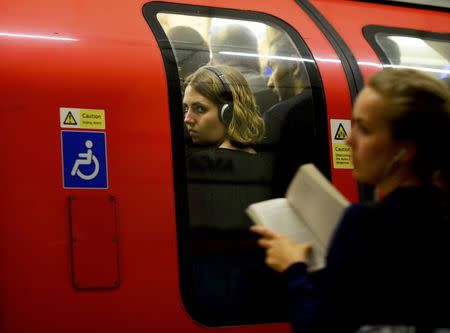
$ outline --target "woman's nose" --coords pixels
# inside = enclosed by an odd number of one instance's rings
[[[192,112],[190,112],[189,110],[185,112],[184,117],[184,122],[187,124],[191,124],[189,125],[193,124],[194,120],[194,116],[193,118]]]

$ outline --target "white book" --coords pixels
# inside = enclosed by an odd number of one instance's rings
[[[313,164],[305,164],[299,168],[288,188],[285,198],[278,198],[255,203],[250,205],[245,211],[255,224],[260,224],[278,233],[285,235],[295,242],[303,243],[307,242],[312,244],[312,252],[308,267],[310,272],[325,268],[325,256],[331,238],[336,226],[344,210],[350,203],[328,180]]]

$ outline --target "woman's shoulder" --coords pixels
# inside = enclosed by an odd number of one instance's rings
[[[410,209],[412,205],[421,204],[430,204],[434,202],[438,199],[439,195],[439,191],[434,187],[418,186],[410,186],[406,187],[399,187],[389,194],[378,203],[382,207],[396,206],[401,205],[408,205]]]
[[[204,150],[200,150],[193,153],[187,158],[187,165],[189,170],[194,171],[205,171],[212,168],[214,165],[214,151],[210,149],[206,149]]]
[[[377,234],[380,229],[380,224],[378,223],[377,212],[376,214],[377,208],[375,204],[361,203],[355,203],[346,208],[336,229],[332,241],[332,246],[335,247],[338,243],[339,247],[358,248],[365,239],[372,237],[371,235]]]
[[[270,163],[264,158],[262,154],[258,153],[250,153],[242,150],[238,150],[222,149],[220,148],[216,150],[216,157],[230,160],[236,173],[241,175],[247,178],[262,179],[266,181],[270,180],[272,173]]]
[[[397,221],[404,221],[408,224],[408,220],[414,220],[423,218],[424,216],[437,218],[441,216],[448,215],[445,211],[442,194],[436,188],[430,187],[417,186],[417,187],[412,186],[410,187],[401,187],[396,189],[380,201],[377,205],[377,211],[387,217],[393,218]]]
[[[271,171],[270,167],[264,158],[259,154],[253,154],[244,151],[218,148],[219,149],[202,151],[193,154],[187,161],[188,169],[191,173],[201,174],[205,175],[212,172],[215,176],[230,177],[233,179],[242,178],[248,179],[251,178],[255,178],[267,180],[271,177]]]
[[[368,221],[368,217],[372,216],[374,211],[376,210],[376,204],[360,203],[356,203],[351,205],[345,209],[341,221],[341,225],[343,224],[346,226],[353,227],[356,225],[360,225],[362,221]]]
[[[419,187],[403,187],[397,189],[379,201],[368,203],[357,203],[350,206],[344,211],[344,219],[348,221],[359,220],[368,216],[380,218],[380,215],[390,215],[399,211],[405,211],[410,212],[416,209],[422,209],[423,206],[427,206],[435,201],[436,197],[434,192],[428,189]]]
[[[188,161],[212,161],[215,163],[219,163],[223,161],[231,161],[235,163],[240,163],[245,164],[250,163],[255,164],[260,163],[264,163],[264,160],[259,153],[253,153],[238,149],[218,148],[211,150],[199,151],[191,156]]]
[[[401,231],[404,226],[420,225],[428,223],[431,221],[439,222],[446,216],[441,205],[439,203],[439,197],[437,192],[432,189],[417,187],[404,187],[397,189],[381,200],[370,204],[353,204],[346,209],[343,215],[340,228],[345,231],[349,229],[367,233],[376,233],[384,228]]]
[[[341,222],[341,229],[360,229],[369,228],[374,225],[377,229],[384,223],[391,220],[393,216],[406,211],[412,197],[416,195],[406,191],[406,193],[402,191],[396,191],[382,200],[368,203],[356,203],[348,207],[344,212]]]

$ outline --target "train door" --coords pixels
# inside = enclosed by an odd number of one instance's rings
[[[181,294],[185,308],[194,321],[209,327],[243,325],[286,321],[285,296],[279,276],[264,266],[262,250],[257,248],[255,239],[248,230],[250,223],[244,212],[246,206],[253,202],[283,195],[291,178],[301,163],[314,162],[350,200],[356,201],[358,195],[356,183],[351,179],[350,153],[344,142],[350,123],[351,101],[357,91],[349,86],[348,78],[352,73],[343,63],[345,56],[337,51],[304,9],[294,3],[277,3],[253,1],[223,3],[227,8],[212,7],[210,1],[196,1],[196,5],[155,2],[147,3],[143,9],[144,15],[159,45],[165,66],[169,96],[174,178]],[[197,146],[183,123],[183,92],[193,73],[202,66],[217,64],[231,66],[243,74],[253,93],[267,130],[264,139],[254,147],[262,161],[260,168],[247,171],[233,160],[208,159],[216,147]],[[199,162],[191,162],[199,153],[202,157]]]

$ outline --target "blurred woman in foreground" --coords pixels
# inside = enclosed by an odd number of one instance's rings
[[[291,321],[295,332],[355,332],[363,326],[395,326],[400,325],[413,326],[416,332],[425,332],[437,327],[450,327],[450,317],[448,310],[450,278],[446,266],[450,259],[448,195],[450,138],[450,90],[440,81],[423,73],[411,70],[385,69],[372,76],[356,100],[352,118],[352,130],[346,142],[352,147],[353,175],[358,181],[376,186],[377,202],[372,205],[354,204],[346,210],[335,233],[328,252],[326,268],[318,285],[312,285],[307,274],[307,259],[311,247],[307,244],[295,244],[286,237],[258,226],[250,228],[262,237],[258,244],[266,249],[266,263],[275,270],[282,272],[287,283]]]

